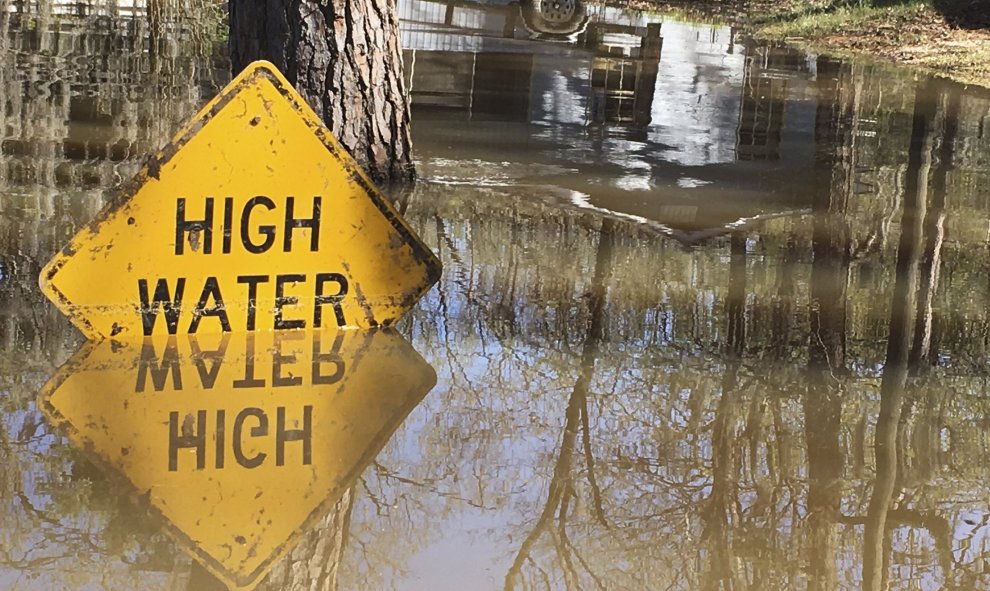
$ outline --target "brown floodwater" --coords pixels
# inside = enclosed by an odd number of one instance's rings
[[[230,76],[209,3],[196,0],[183,16],[56,2],[0,2],[0,178],[0,588],[20,590],[423,589],[990,589],[990,93],[872,63],[848,62],[750,43],[732,28],[563,0],[530,4],[398,0],[419,183],[392,195],[406,219],[444,262],[443,277],[394,331],[324,335],[305,333],[89,345],[36,287],[40,269]]]

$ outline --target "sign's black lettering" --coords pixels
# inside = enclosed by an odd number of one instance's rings
[[[286,429],[286,416],[284,407],[277,407],[276,412],[276,466],[283,466],[285,462],[285,443],[300,441],[302,445],[301,465],[311,465],[312,417],[312,406],[307,405],[303,407],[302,427],[297,429]]]
[[[265,237],[263,242],[256,243],[251,240],[249,227],[251,214],[256,207],[261,206],[268,210],[276,209],[275,203],[269,198],[265,196],[257,196],[250,199],[245,206],[242,213],[240,222],[241,238],[242,244],[248,252],[259,254],[268,251],[275,242],[276,228],[271,225],[262,225],[257,227],[257,232]]]
[[[268,455],[263,452],[258,452],[252,457],[245,456],[243,449],[243,432],[244,422],[250,417],[257,419],[257,425],[250,428],[250,435],[255,438],[268,435],[268,417],[260,408],[250,407],[239,412],[234,421],[232,439],[234,457],[240,465],[250,469],[260,466]]]
[[[258,296],[258,283],[269,283],[269,277],[265,275],[247,275],[237,277],[238,283],[245,283],[248,285],[247,304],[247,331],[253,331],[256,329],[256,303]]]
[[[299,319],[285,320],[283,317],[284,307],[298,305],[298,298],[294,296],[286,296],[285,293],[286,284],[292,284],[306,281],[306,275],[300,274],[276,275],[275,300],[274,330],[288,330],[305,328],[306,320]]]
[[[297,228],[308,228],[311,230],[310,235],[310,252],[317,252],[319,249],[319,234],[321,214],[321,196],[313,196],[312,218],[294,218],[295,200],[294,196],[288,196],[286,202],[285,227],[283,252],[291,252],[292,246],[292,242],[293,230]]]
[[[300,317],[288,318],[292,308],[299,309],[294,313],[309,315],[310,301],[312,306],[312,327],[323,328],[325,318],[324,309],[329,305],[338,328],[346,325],[343,303],[349,294],[348,278],[339,273],[326,272],[313,275],[294,273],[271,275],[240,275],[233,279],[222,280],[215,276],[205,277],[197,302],[184,311],[183,301],[189,281],[187,277],[147,279],[138,279],[138,295],[141,305],[138,311],[142,321],[143,335],[148,336],[154,334],[158,316],[163,313],[168,335],[179,334],[180,320],[188,319],[187,334],[197,334],[204,318],[215,318],[221,331],[225,333],[243,329],[249,332],[271,329],[281,331],[307,328],[308,320]],[[230,290],[246,292],[246,301],[236,296],[233,301],[246,303],[229,309],[223,295]],[[270,321],[259,324],[258,311],[269,314]],[[153,279],[155,283],[153,294],[149,284]],[[234,281],[245,288],[232,286]],[[259,301],[268,303],[259,307]]]
[[[173,389],[178,390],[182,389],[180,362],[177,344],[174,338],[169,338],[163,355],[159,358],[153,344],[147,342],[143,343],[140,354],[135,392],[145,392],[148,372],[151,373],[153,385],[156,392],[162,391],[165,387],[169,375],[172,376]]]
[[[185,236],[188,232],[190,245],[193,250],[201,250],[205,254],[212,254],[213,219],[214,203],[212,197],[206,197],[204,218],[197,220],[186,220],[186,199],[181,197],[177,199],[176,209],[175,254],[180,255],[184,254],[184,248],[186,240]]]
[[[140,312],[142,319],[143,332],[145,336],[151,335],[158,315],[158,307],[163,306],[168,334],[172,335],[176,334],[185,284],[185,278],[177,278],[174,296],[170,296],[167,279],[158,279],[154,293],[153,300],[149,296],[147,279],[138,279],[139,298],[141,303]]]
[[[281,229],[274,224],[255,223],[257,215],[278,210],[281,204],[267,195],[256,195],[242,202],[240,208],[235,197],[228,196],[223,198],[222,217],[219,228],[216,227],[216,199],[211,196],[203,196],[203,217],[189,218],[197,214],[188,212],[191,202],[185,197],[177,197],[176,202],[174,251],[176,255],[186,255],[188,243],[189,250],[208,255],[213,253],[213,236],[217,229],[221,235],[220,253],[230,254],[235,243],[233,234],[238,233],[239,242],[247,252],[254,254],[266,253],[274,247],[281,231],[282,252],[292,252],[295,230],[309,230],[309,251],[318,253],[322,212],[322,195],[313,195],[309,217],[297,213],[297,200],[295,196],[285,196],[284,201],[284,212]]]
[[[313,327],[318,328],[322,327],[322,307],[327,304],[332,305],[338,327],[345,326],[346,322],[341,305],[348,292],[348,283],[346,278],[338,273],[317,273],[315,280],[315,304]],[[337,287],[336,293],[330,294],[326,293],[326,284],[335,283]]]
[[[231,328],[224,303],[216,277],[208,277],[205,282],[203,290],[199,299],[193,311],[192,318],[188,331],[189,334],[195,334],[198,329],[201,317],[217,317],[221,324],[221,328],[223,332],[230,332]],[[212,298],[215,304],[207,309],[206,304]]]
[[[179,417],[179,412],[175,411],[170,412],[169,419],[169,471],[176,471],[178,467],[178,450],[192,448],[196,449],[196,469],[201,470],[205,468],[206,444],[206,410],[199,410],[195,419],[192,414],[186,414],[182,422],[180,432]],[[193,434],[194,425],[197,431]]]

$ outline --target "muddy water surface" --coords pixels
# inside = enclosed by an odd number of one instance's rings
[[[750,45],[730,28],[565,2],[542,18],[531,6],[402,0],[403,41],[420,182],[412,192],[394,192],[399,209],[445,264],[442,280],[392,334],[337,339],[311,335],[91,347],[37,291],[37,274],[43,265],[230,75],[192,22],[166,22],[166,42],[147,44],[154,31],[128,14],[6,16],[0,56],[0,447],[0,587],[12,589],[451,589],[965,589],[990,587],[984,566],[990,558],[990,439],[990,94],[890,69]],[[195,427],[170,414],[184,404],[203,407],[202,452]],[[297,375],[309,404],[278,397],[275,383]],[[306,465],[305,434],[278,421],[308,413],[313,434]],[[46,383],[64,386],[59,396],[39,396]],[[207,401],[207,386],[225,397]]]

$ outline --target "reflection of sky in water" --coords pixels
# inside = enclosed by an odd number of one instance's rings
[[[686,177],[680,177],[677,181],[678,187],[683,188],[693,188],[700,187],[706,185],[711,184],[711,181],[705,181],[703,180],[684,176]]]
[[[618,188],[627,191],[648,191],[652,189],[651,176],[638,176],[630,174],[626,174],[618,178],[614,181],[614,185]]]
[[[585,64],[578,60],[563,61],[556,57],[537,55],[534,60],[534,70],[541,74],[532,79],[534,96],[539,97],[533,103],[534,108],[531,114],[531,120],[563,124],[586,125],[588,116],[588,100],[587,93],[582,91],[590,82],[590,72]]]
[[[664,159],[684,165],[698,165],[733,162],[746,56],[741,45],[732,45],[733,53],[729,54],[730,32],[728,27],[683,24],[669,21],[662,26],[664,41],[652,114],[655,141],[671,146],[660,154]]]

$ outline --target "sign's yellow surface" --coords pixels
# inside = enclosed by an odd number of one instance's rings
[[[409,228],[282,75],[268,62],[256,62],[247,68],[194,118],[69,245],[44,268],[40,280],[42,289],[89,338],[107,337],[128,338],[155,335],[387,326],[409,309],[439,278],[440,262]]]
[[[402,337],[390,330],[325,332],[297,331],[200,336],[154,337],[126,345],[109,340],[87,345],[58,372],[39,396],[39,405],[50,421],[64,429],[73,445],[90,453],[98,464],[126,478],[135,494],[166,520],[167,530],[192,555],[230,587],[252,587],[313,523],[321,519],[382,448],[393,432],[436,382],[436,374]]]

